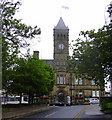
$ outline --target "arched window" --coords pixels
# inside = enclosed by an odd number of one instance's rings
[[[61,34],[60,38],[63,39],[63,35]]]
[[[59,34],[57,34],[57,38],[59,38]]]
[[[57,75],[57,84],[65,84],[66,82],[65,83],[66,79],[66,76],[64,75]]]

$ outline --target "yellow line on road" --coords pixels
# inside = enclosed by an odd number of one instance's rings
[[[89,108],[89,105],[85,106],[75,117],[71,120],[77,120],[84,111]]]

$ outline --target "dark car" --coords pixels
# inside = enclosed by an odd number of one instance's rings
[[[62,102],[56,101],[52,101],[52,103],[51,101],[49,105],[54,106],[52,105],[58,106],[62,106],[67,105],[66,102],[60,101]]]

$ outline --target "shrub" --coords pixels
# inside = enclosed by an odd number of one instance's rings
[[[101,110],[105,113],[112,113],[112,96],[108,96],[110,97],[101,97],[100,102]]]

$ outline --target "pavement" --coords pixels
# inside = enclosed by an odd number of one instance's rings
[[[24,117],[25,116],[30,115],[44,111],[49,110],[54,108],[55,106],[41,105],[33,105],[35,106],[30,106],[19,108],[13,108],[7,111],[3,112],[2,113],[2,120],[12,120],[18,118]]]
[[[81,119],[86,120],[112,120],[112,114],[104,114],[101,110],[100,106],[98,104],[94,104],[92,105],[91,105],[81,114],[80,115],[78,119],[79,120],[83,120]]]

